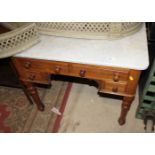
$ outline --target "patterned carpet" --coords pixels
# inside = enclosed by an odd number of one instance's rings
[[[50,88],[38,88],[39,96],[40,94],[41,99],[45,105],[45,111],[43,112],[38,111],[35,105],[31,105],[27,99],[24,93],[21,89],[5,87],[0,86],[0,132],[4,133],[8,133],[29,132],[31,133],[36,132],[42,133],[47,132],[57,132],[61,118],[63,116],[59,116],[51,110],[54,107],[63,113],[71,87],[71,83],[60,81],[52,81],[52,87]]]

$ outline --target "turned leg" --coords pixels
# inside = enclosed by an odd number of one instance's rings
[[[21,85],[26,96],[30,103],[31,104],[33,104],[33,102],[28,92],[27,91],[27,90],[22,82]]]
[[[134,98],[135,97],[124,97],[123,100],[121,111],[121,113],[118,121],[120,125],[121,125],[125,124],[126,120],[126,117],[131,105]]]
[[[37,106],[38,110],[43,111],[44,110],[44,106],[42,102],[41,101],[36,88],[34,87],[33,83],[24,81],[22,81],[22,82],[25,87],[27,91],[32,97],[33,100]]]

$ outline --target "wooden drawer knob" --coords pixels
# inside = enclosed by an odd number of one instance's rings
[[[33,81],[36,77],[36,75],[34,74],[30,74],[30,76],[28,78]]]
[[[81,77],[85,77],[85,75],[86,71],[84,70],[80,70],[79,76],[80,75]]]
[[[26,62],[24,65],[24,66],[26,69],[30,69],[31,67],[31,62]]]
[[[61,69],[61,67],[57,66],[55,68],[55,73],[58,74],[60,73]]]
[[[114,73],[113,80],[116,82],[120,81],[119,80],[119,73]]]
[[[117,86],[113,86],[112,91],[114,92],[118,92],[118,87]]]

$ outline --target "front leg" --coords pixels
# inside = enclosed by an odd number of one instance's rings
[[[26,89],[29,94],[31,95],[33,100],[37,106],[38,110],[43,111],[44,110],[44,106],[42,102],[41,101],[36,88],[35,88],[34,84],[30,82],[22,81],[22,82]]]
[[[134,97],[124,97],[123,100],[121,111],[121,113],[118,121],[120,125],[121,125],[125,124],[126,120],[126,117],[132,103],[134,99]]]

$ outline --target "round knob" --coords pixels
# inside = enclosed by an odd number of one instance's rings
[[[25,68],[27,69],[31,68],[31,63],[30,62],[26,62],[24,65]]]
[[[34,75],[36,74],[30,74],[29,78],[30,80],[34,80],[36,76]]]
[[[58,74],[60,73],[61,69],[61,67],[57,66],[55,68],[55,73]]]
[[[113,80],[116,82],[120,81],[119,80],[119,74],[118,73],[114,73]]]
[[[79,73],[81,77],[85,77],[85,75],[86,71],[84,70],[80,70],[80,73]]]
[[[117,86],[113,86],[112,90],[113,92],[117,92],[118,91],[118,87]]]

